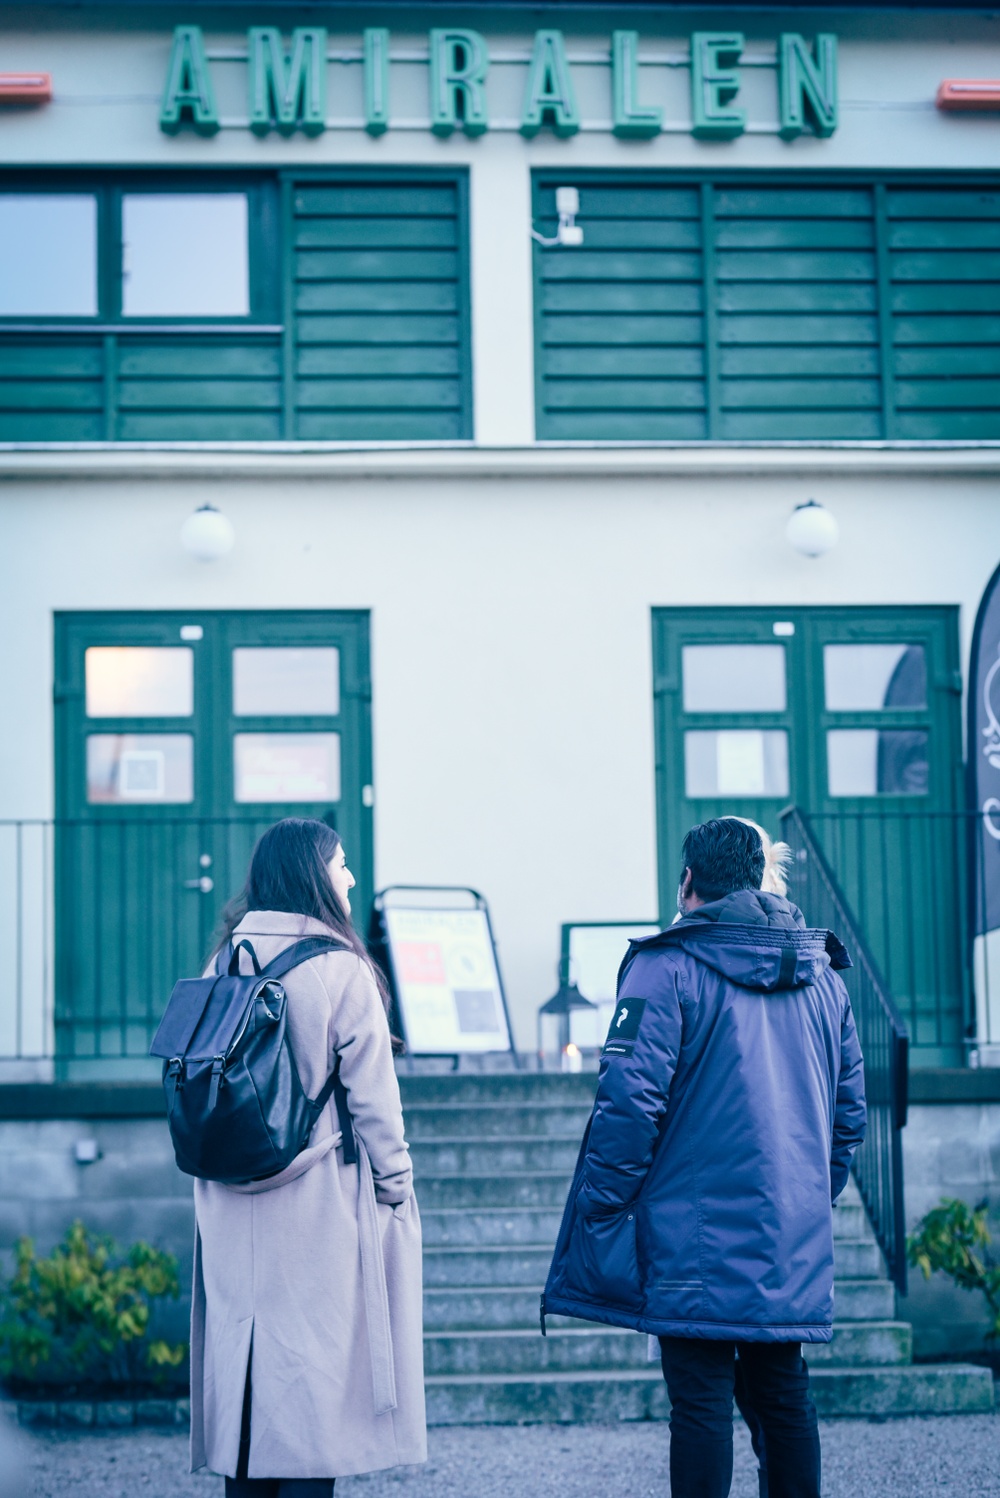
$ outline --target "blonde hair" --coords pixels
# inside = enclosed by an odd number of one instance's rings
[[[765,868],[760,887],[762,891],[785,897],[788,891],[786,872],[792,860],[792,850],[787,843],[780,841],[773,841],[765,829],[752,819],[741,817],[734,818],[753,828],[760,836],[765,857]]]

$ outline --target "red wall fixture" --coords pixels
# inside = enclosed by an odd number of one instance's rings
[[[937,108],[949,111],[1000,111],[1000,80],[975,80],[952,79],[943,81],[939,86],[936,98]]]
[[[0,72],[0,105],[29,105],[49,103],[52,98],[52,78],[50,73],[22,73]]]

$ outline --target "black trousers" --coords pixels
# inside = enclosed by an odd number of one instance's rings
[[[688,1338],[660,1338],[662,1363],[671,1403],[670,1481],[672,1498],[728,1498],[732,1482],[733,1452],[732,1424],[734,1395],[738,1394],[741,1411],[746,1417],[761,1465],[761,1492],[769,1498],[820,1498],[821,1462],[816,1413],[809,1389],[808,1374],[799,1343],[737,1343]]]
[[[251,1382],[251,1365],[248,1359],[242,1411],[240,1443],[236,1478],[225,1478],[225,1498],[333,1498],[335,1479],[284,1479],[278,1478],[250,1479],[247,1475],[250,1446],[251,1408],[252,1397]]]

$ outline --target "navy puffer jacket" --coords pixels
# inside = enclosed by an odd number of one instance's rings
[[[832,1204],[847,1183],[851,1157],[866,1133],[863,1063],[847,991],[834,969],[851,966],[843,946],[829,932],[807,929],[799,911],[780,896],[745,890],[700,908],[659,935],[633,942],[622,968],[616,1009],[603,1053],[595,1107],[586,1132],[543,1299],[543,1315],[557,1313],[663,1335],[753,1341],[830,1341],[833,1316]]]

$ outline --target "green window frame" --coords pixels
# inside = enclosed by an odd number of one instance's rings
[[[128,171],[0,173],[0,193],[94,193],[98,208],[98,308],[95,316],[0,318],[0,442],[471,440],[473,430],[467,173],[463,170],[346,168],[265,172]],[[238,317],[127,317],[122,314],[122,200],[128,193],[231,193],[248,195],[249,315]]]
[[[541,440],[768,442],[1000,439],[1000,176],[949,174],[582,172],[543,170],[533,173],[533,221],[548,238],[556,231],[555,189],[571,181],[579,190],[583,246],[578,248],[534,246],[536,431]]]

